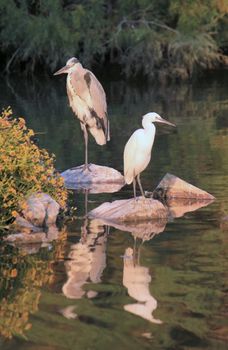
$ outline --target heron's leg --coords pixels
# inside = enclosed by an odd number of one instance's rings
[[[136,181],[134,177],[133,179],[133,186],[134,198],[136,201]]]
[[[88,164],[88,134],[87,129],[85,124],[81,123],[84,134],[85,146],[85,164],[83,170],[90,170]]]
[[[85,189],[85,199],[84,197],[85,203],[85,218],[87,218],[88,212],[88,194],[89,190],[87,189]]]
[[[145,197],[145,196],[141,183],[140,178],[140,174],[138,174],[137,177],[137,181],[139,185],[140,190],[143,197]]]

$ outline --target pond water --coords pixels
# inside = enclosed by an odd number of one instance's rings
[[[1,244],[0,277],[0,348],[29,350],[86,349],[227,349],[228,337],[228,261],[228,222],[224,219],[228,214],[228,101],[227,97],[228,70],[199,79],[197,83],[164,87],[127,84],[123,81],[100,78],[107,92],[112,138],[107,146],[99,147],[90,136],[89,159],[93,163],[111,166],[122,171],[122,154],[124,146],[132,132],[141,125],[141,116],[149,111],[156,111],[177,125],[176,130],[163,126],[158,127],[150,165],[142,175],[142,183],[145,190],[152,190],[168,171],[213,194],[217,199],[211,204],[194,211],[194,207],[182,208],[182,216],[163,222],[152,222],[121,227],[109,227],[96,220],[83,219],[85,208],[85,194],[73,192],[69,194],[70,204],[77,207],[76,217],[61,230],[61,239],[45,246],[38,245],[15,247]],[[27,122],[37,133],[37,143],[56,154],[56,166],[60,171],[83,163],[84,151],[82,132],[68,105],[63,77],[22,81],[19,77],[12,79],[2,78],[0,82],[0,107],[11,105],[16,115],[23,115]],[[121,191],[114,193],[88,194],[88,211],[103,202],[132,196],[132,186],[125,186]]]

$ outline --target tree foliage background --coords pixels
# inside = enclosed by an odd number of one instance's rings
[[[83,0],[0,0],[0,51],[1,59],[7,73],[15,68],[25,71],[33,71],[39,67],[52,71],[58,66],[64,63],[66,59],[72,56],[78,56],[87,67],[107,62],[119,64],[122,70],[128,77],[140,73],[151,78],[156,75],[176,78],[187,79],[200,69],[210,69],[218,65],[227,63],[226,51],[228,46],[228,4],[226,0]]]

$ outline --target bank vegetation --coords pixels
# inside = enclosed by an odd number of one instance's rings
[[[156,77],[161,79],[189,79],[200,71],[214,68],[227,64],[228,34],[228,9],[227,0],[101,0],[0,0],[0,58],[6,72],[10,72],[16,69],[25,72],[33,72],[39,69],[51,73],[71,56],[77,56],[86,67],[103,66],[107,64],[117,64],[121,72],[128,77],[132,77],[140,75],[152,79]]]
[[[9,108],[2,112],[0,116],[0,180],[0,233],[4,233],[6,230],[23,208],[22,204],[27,197],[32,194],[41,191],[49,194],[64,208],[67,197],[67,193],[62,179],[56,171],[54,167],[54,156],[49,154],[45,149],[41,149],[33,142],[34,131],[27,128],[23,118],[14,118],[11,109]]]

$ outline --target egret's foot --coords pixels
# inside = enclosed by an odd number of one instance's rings
[[[146,196],[142,196],[141,199],[143,202],[147,202],[147,198],[148,199]]]

